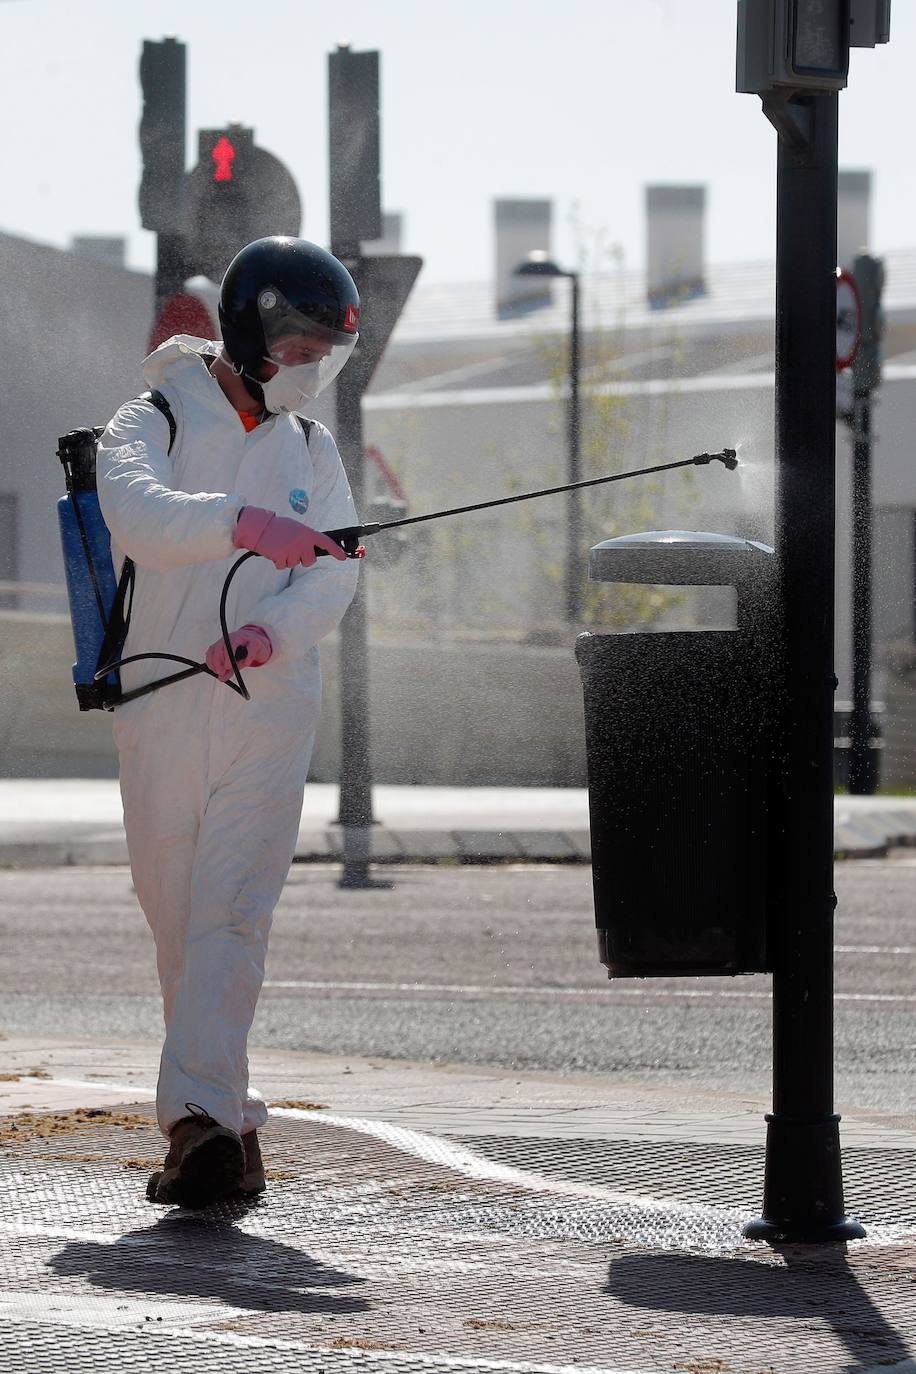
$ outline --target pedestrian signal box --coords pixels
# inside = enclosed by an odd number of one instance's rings
[[[737,91],[764,95],[779,91],[801,91],[828,92],[843,89],[847,83],[849,55],[850,0],[738,0]]]
[[[190,275],[199,273],[218,283],[233,257],[242,247],[256,239],[279,234],[299,236],[302,214],[299,194],[290,172],[280,160],[254,143],[254,130],[235,123],[222,128],[199,131],[198,164],[188,175],[186,190],[186,240]]]
[[[797,92],[823,93],[842,90],[847,84],[850,47],[872,46],[890,41],[890,0],[738,0],[737,75],[736,90],[764,96]]]

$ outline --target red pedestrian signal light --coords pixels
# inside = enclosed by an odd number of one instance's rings
[[[213,180],[217,182],[233,181],[233,176],[232,164],[236,156],[236,149],[226,136],[222,135],[212,150],[211,157],[214,164]]]
[[[303,216],[297,188],[287,168],[271,154],[255,145],[253,128],[230,123],[221,129],[199,130],[197,166],[186,176],[184,233],[188,276],[199,273],[218,283],[236,252],[253,240],[275,234],[298,236]]]

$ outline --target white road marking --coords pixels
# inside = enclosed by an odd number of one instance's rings
[[[616,980],[610,980],[610,985],[592,988],[521,985],[478,985],[434,984],[415,982],[394,983],[305,980],[269,980],[263,984],[264,989],[285,990],[359,992],[377,992],[393,994],[427,993],[474,997],[487,996],[516,996],[520,998],[584,998],[606,999],[610,996],[667,999],[679,998],[772,1001],[771,991],[658,987],[653,985],[637,988],[621,986]],[[916,994],[836,992],[836,1002],[870,1002],[906,1004],[916,1002]]]
[[[896,956],[905,955],[916,955],[916,946],[901,946],[889,947],[862,945],[836,945],[834,953],[853,954],[870,954]]]
[[[447,1169],[475,1181],[497,1182],[525,1188],[530,1191],[570,1196],[685,1217],[714,1217],[719,1220],[740,1222],[744,1215],[739,1208],[685,1203],[573,1181],[546,1177],[533,1172],[501,1164],[445,1138],[381,1120],[337,1115],[329,1111],[271,1107],[271,1115],[309,1121],[325,1127],[338,1127],[371,1137],[411,1156]]]

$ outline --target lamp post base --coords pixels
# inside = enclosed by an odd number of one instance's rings
[[[742,1231],[746,1239],[764,1241],[771,1244],[821,1244],[842,1243],[866,1238],[865,1228],[859,1223],[851,1219],[844,1217],[837,1221],[821,1224],[814,1222],[773,1221],[766,1218],[759,1218],[746,1224]]]
[[[828,1244],[866,1238],[866,1231],[857,1221],[845,1217],[839,1134],[840,1115],[830,1113],[805,1117],[776,1113],[767,1116],[767,1140],[763,1216],[747,1224],[743,1230],[744,1238],[779,1243]]]

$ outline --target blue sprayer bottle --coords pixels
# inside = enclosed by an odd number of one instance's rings
[[[101,683],[94,680],[108,633],[117,587],[111,552],[110,535],[101,513],[96,486],[96,447],[102,429],[73,430],[59,440],[58,454],[64,469],[68,493],[58,501],[58,516],[76,658],[73,668],[73,678],[80,711],[112,708],[121,698],[118,672],[110,673]]]

